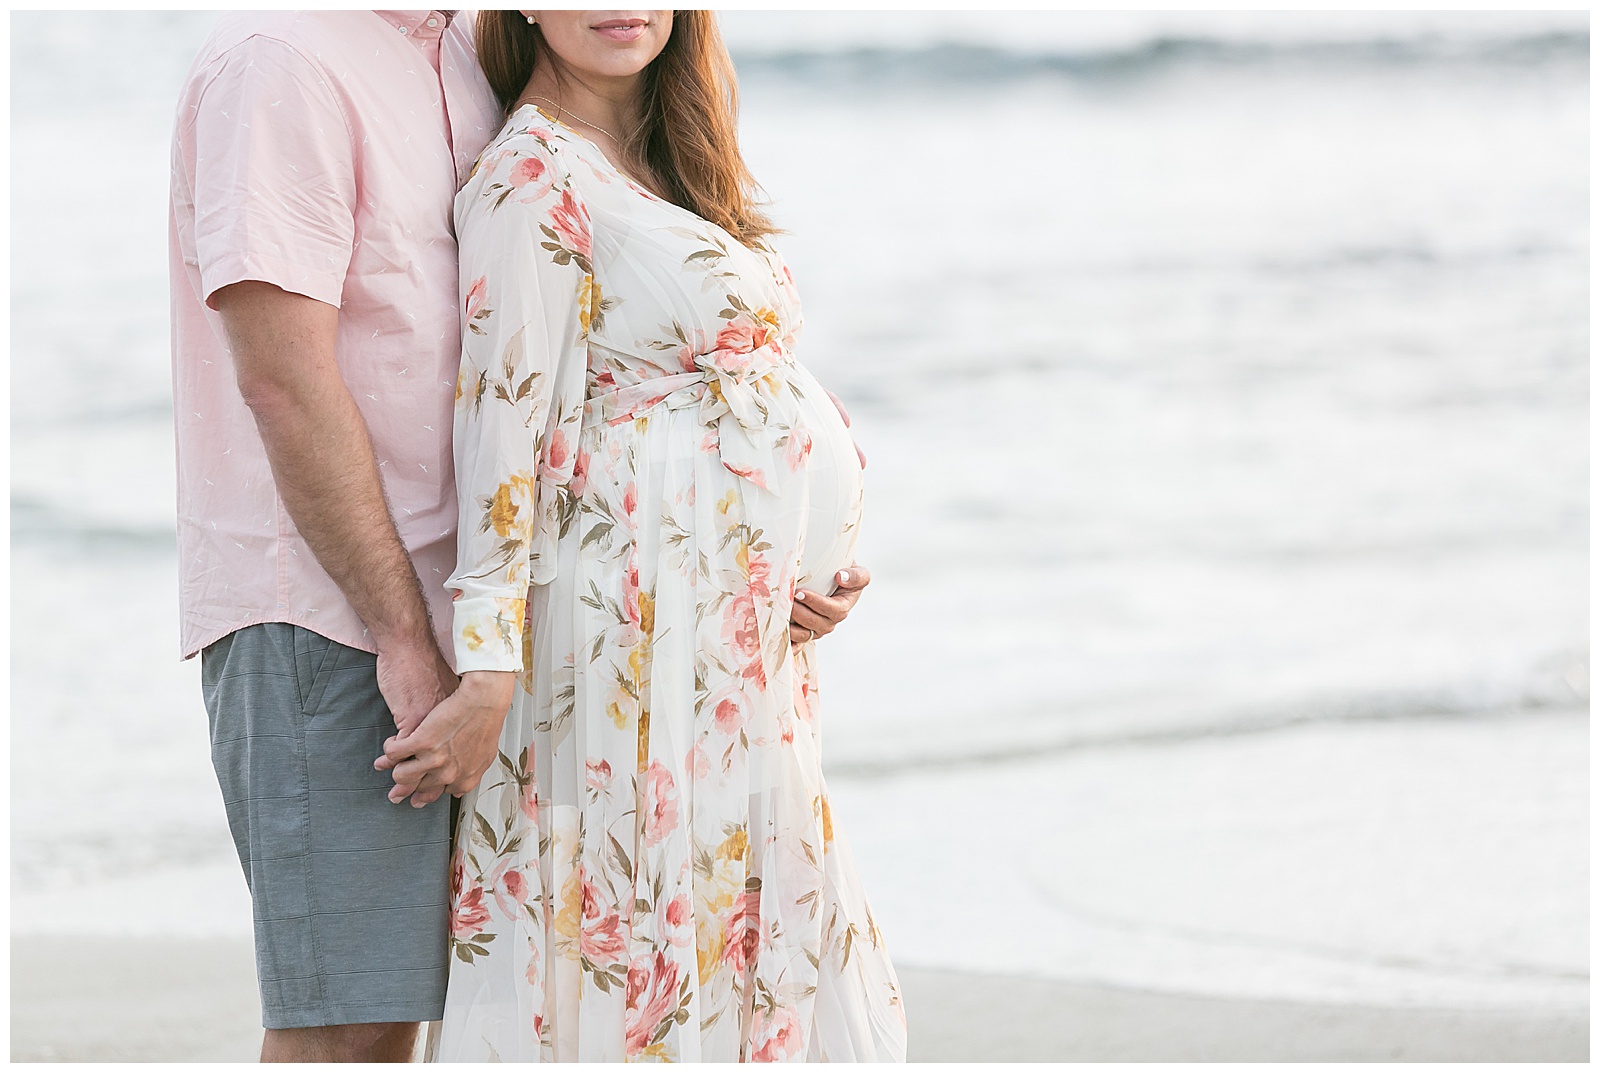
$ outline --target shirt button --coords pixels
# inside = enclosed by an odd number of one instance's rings
[[[436,19],[430,18],[427,22],[428,27],[437,27],[438,23]]]
[[[402,26],[398,28],[400,33],[404,35],[408,33],[408,29]]]

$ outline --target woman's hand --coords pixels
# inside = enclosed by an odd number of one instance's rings
[[[870,572],[853,562],[849,567],[838,572],[835,578],[838,587],[832,596],[825,596],[809,590],[796,590],[789,630],[792,645],[804,644],[817,637],[826,636],[847,617],[863,590],[870,582]]]
[[[470,671],[462,675],[459,687],[430,711],[412,731],[389,738],[384,745],[384,755],[375,761],[376,770],[391,770],[395,785],[388,795],[391,802],[398,804],[410,797],[413,807],[425,807],[447,792],[458,797],[474,789],[496,756],[502,726],[513,696],[516,673],[507,671]]]

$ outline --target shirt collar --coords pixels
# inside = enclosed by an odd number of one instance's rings
[[[432,11],[377,11],[376,14],[401,34],[411,39],[422,41],[440,37],[454,15],[455,11],[430,10]]]

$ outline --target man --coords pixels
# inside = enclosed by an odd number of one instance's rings
[[[456,516],[449,437],[460,333],[452,210],[454,193],[502,118],[472,54],[470,17],[443,12],[323,12],[227,15],[200,52],[180,100],[174,137],[171,238],[183,656],[200,654],[215,766],[252,897],[267,1061],[408,1060],[419,1022],[440,1017],[446,980],[449,810],[440,797],[470,791],[490,762],[503,715],[439,706],[454,690],[445,581],[453,570]],[[374,766],[386,739],[425,724],[421,734],[438,777],[420,787],[399,786]],[[791,629],[797,639],[832,631],[870,578],[859,568],[834,599],[808,593]]]

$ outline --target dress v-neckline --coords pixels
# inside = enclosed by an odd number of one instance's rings
[[[771,269],[770,258],[764,247],[752,247],[742,242],[720,225],[687,208],[660,196],[622,172],[610,159],[597,143],[561,120],[548,114],[538,104],[527,102],[516,109],[508,117],[508,122],[525,110],[530,109],[541,118],[564,134],[588,146],[597,154],[611,172],[631,189],[648,200],[685,214],[698,223],[713,229],[729,243],[755,255]]]
[[[517,109],[513,116],[524,109],[530,108],[542,118],[560,129],[565,133],[588,145],[605,163],[608,169],[629,186],[650,199],[667,204],[671,203],[622,171],[609,157],[601,146],[593,140],[560,119],[551,115],[538,105],[529,101]]]

